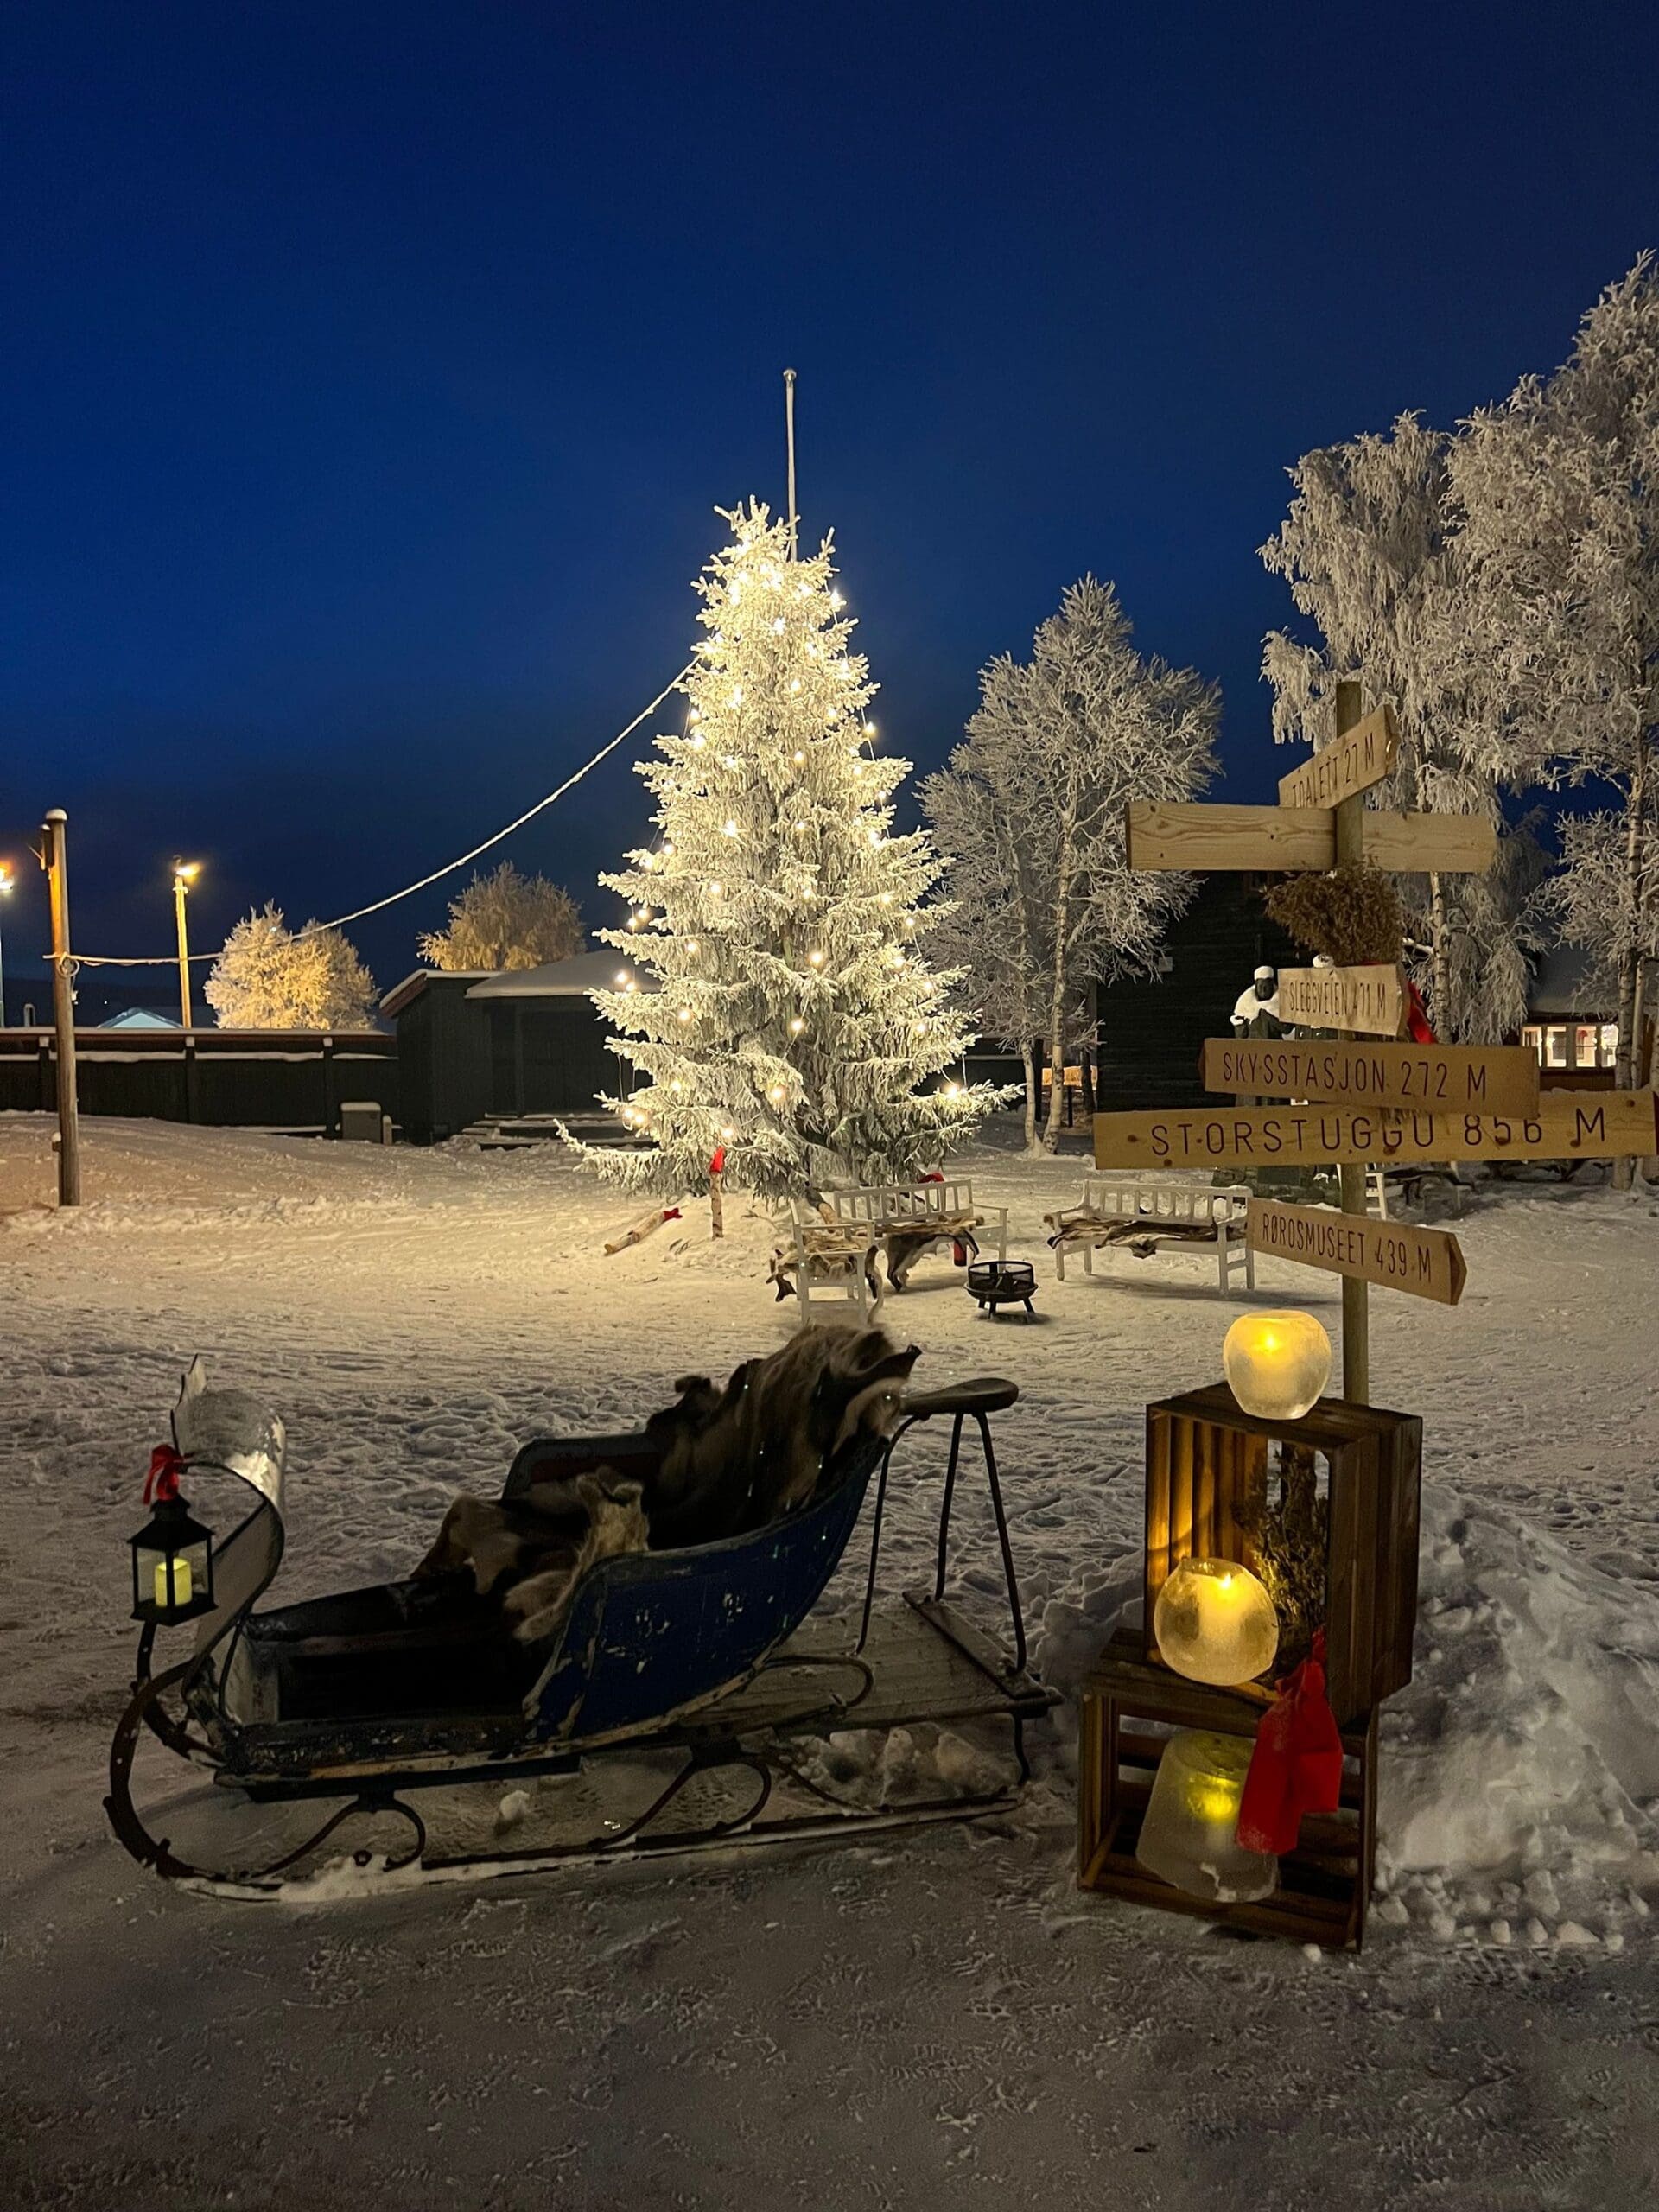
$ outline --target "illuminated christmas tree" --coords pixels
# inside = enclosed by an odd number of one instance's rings
[[[942,871],[925,832],[893,835],[892,799],[910,764],[876,754],[866,710],[874,691],[834,580],[829,542],[806,559],[792,556],[789,527],[754,503],[724,517],[734,533],[699,578],[702,626],[683,734],[662,736],[639,770],[656,799],[657,842],[601,880],[631,902],[629,926],[600,934],[622,954],[615,988],[594,997],[620,1033],[609,1041],[641,1077],[626,1098],[608,1102],[651,1141],[639,1153],[590,1153],[601,1173],[643,1191],[676,1194],[708,1189],[711,1158],[723,1147],[725,1179],[773,1199],[841,1183],[912,1179],[969,1135],[1001,1093],[948,1079],[972,1027],[948,1002],[956,972],[932,972],[918,946],[931,913],[920,904]]]

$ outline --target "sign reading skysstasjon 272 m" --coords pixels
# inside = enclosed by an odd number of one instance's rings
[[[1359,1110],[1325,1105],[1205,1109],[1097,1114],[1094,1118],[1095,1164],[1103,1168],[1205,1168],[1269,1165],[1374,1164],[1504,1159],[1605,1159],[1659,1153],[1659,1093],[1549,1090],[1529,1112],[1511,1114],[1406,1109]]]
[[[1395,1042],[1257,1039],[1207,1039],[1204,1046],[1203,1078],[1206,1090],[1242,1093],[1257,1098],[1307,1099],[1344,1105],[1398,1106],[1510,1114],[1532,1112],[1540,1101],[1538,1055],[1529,1047],[1479,1047]]]

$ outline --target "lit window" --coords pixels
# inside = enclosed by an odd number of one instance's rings
[[[1545,1030],[1544,1065],[1552,1068],[1565,1068],[1567,1065],[1567,1027],[1552,1025]]]

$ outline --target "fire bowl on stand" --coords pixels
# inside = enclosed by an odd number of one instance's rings
[[[1029,1262],[1002,1260],[970,1263],[967,1272],[967,1286],[982,1313],[988,1307],[995,1317],[998,1307],[1004,1304],[1023,1304],[1027,1318],[1034,1318],[1031,1301],[1036,1287],[1033,1266]]]

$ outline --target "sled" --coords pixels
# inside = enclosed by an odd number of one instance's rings
[[[944,1602],[943,1526],[938,1585],[848,1642],[838,1628],[810,1618],[851,1540],[873,1472],[886,1474],[892,1446],[866,1433],[827,1461],[810,1503],[760,1529],[696,1548],[611,1555],[588,1569],[550,1637],[526,1645],[508,1635],[499,1606],[456,1576],[396,1580],[258,1611],[284,1554],[283,1425],[242,1393],[207,1389],[199,1360],[186,1377],[173,1428],[191,1488],[227,1478],[249,1510],[213,1556],[213,1608],[195,1622],[194,1650],[178,1666],[152,1673],[156,1624],[144,1624],[132,1697],[111,1740],[107,1814],[124,1847],[161,1876],[228,1895],[264,1896],[353,1818],[394,1816],[406,1837],[383,1870],[482,1876],[713,1845],[755,1844],[976,1816],[1008,1805],[1028,1777],[1022,1730],[1055,1700],[1025,1673],[1014,1584],[1017,1662]],[[478,1785],[498,1793],[542,1777],[592,1775],[607,1760],[653,1758],[672,1758],[667,1782],[641,1809],[551,1843],[435,1853],[410,1792]],[[254,1803],[343,1801],[295,1847],[255,1868],[199,1866],[146,1826],[131,1796],[133,1762],[144,1730]],[[1007,1723],[1014,1771],[991,1789],[894,1805],[850,1801],[805,1770],[803,1742],[845,1730],[887,1732],[928,1721]],[[532,1440],[511,1463],[504,1500],[548,1478],[607,1468],[626,1479],[647,1474],[662,1446],[645,1433]],[[668,1817],[692,1784],[711,1777],[739,1802],[700,1821]],[[766,1815],[780,1780],[808,1808]]]

